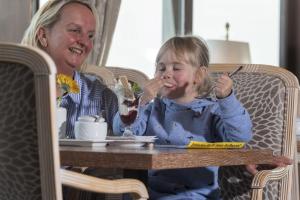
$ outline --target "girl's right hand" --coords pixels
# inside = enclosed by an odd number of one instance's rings
[[[140,98],[140,105],[144,105],[146,104],[156,97],[160,90],[164,85],[165,80],[159,77],[156,77],[148,81],[145,85],[143,89],[143,93],[141,97]]]
[[[217,98],[221,99],[226,97],[230,95],[232,91],[233,83],[232,79],[227,75],[229,74],[223,73],[218,79],[216,83],[215,92]]]

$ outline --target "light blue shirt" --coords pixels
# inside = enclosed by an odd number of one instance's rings
[[[80,89],[79,93],[77,94],[70,93],[63,97],[61,104],[61,106],[67,109],[67,116],[66,133],[67,137],[71,138],[75,138],[74,133],[74,125],[80,116],[87,115],[97,115],[101,116],[104,112],[104,116],[103,116],[108,124],[109,129],[113,128],[112,127],[112,123],[114,115],[118,109],[117,96],[94,76],[75,72],[74,75],[74,79],[77,83]]]
[[[213,99],[197,99],[190,103],[182,105],[166,98],[160,99],[156,98],[153,102],[145,106],[140,107],[137,118],[131,127],[135,135],[154,135],[158,136],[157,144],[169,144],[184,145],[188,144],[190,140],[211,142],[230,141],[242,141],[247,142],[251,140],[252,136],[252,124],[248,113],[233,94],[223,99],[211,100]],[[184,199],[219,199],[218,176],[218,167],[213,166],[211,167],[186,169],[162,170],[157,170],[149,172],[149,182],[151,199],[171,200]],[[119,114],[115,114],[113,125],[113,130],[115,134],[120,135],[124,130],[125,125],[121,122]]]

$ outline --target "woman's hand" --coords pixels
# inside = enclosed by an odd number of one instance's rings
[[[226,97],[230,95],[232,91],[233,82],[231,78],[229,77],[227,73],[223,73],[218,79],[215,86],[215,91],[216,97],[221,99]]]
[[[143,93],[140,99],[140,105],[144,105],[151,101],[152,99],[156,97],[160,90],[164,85],[165,80],[159,77],[155,77],[155,78],[148,81],[145,85],[143,89]]]
[[[268,168],[272,169],[278,167],[287,167],[285,166],[293,164],[293,160],[287,157],[283,156],[275,156],[274,161],[274,163],[266,166],[268,166]],[[246,169],[250,174],[255,175],[258,171],[258,169],[257,169],[259,165],[251,164],[250,165],[246,165]]]

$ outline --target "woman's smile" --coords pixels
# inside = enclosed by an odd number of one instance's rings
[[[73,53],[78,55],[82,55],[84,51],[85,50],[83,50],[80,48],[74,47],[72,47],[68,49],[72,52],[70,53]]]

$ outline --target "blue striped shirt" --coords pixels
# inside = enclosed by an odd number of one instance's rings
[[[74,131],[74,125],[80,116],[87,115],[100,115],[104,113],[104,117],[108,124],[109,129],[112,130],[112,123],[114,115],[118,109],[118,103],[116,95],[106,86],[102,83],[94,76],[80,73],[75,71],[74,78],[78,85],[80,89],[79,93],[77,94],[70,93],[63,97],[61,104],[61,107],[67,108],[66,136],[69,138],[75,138]]]

